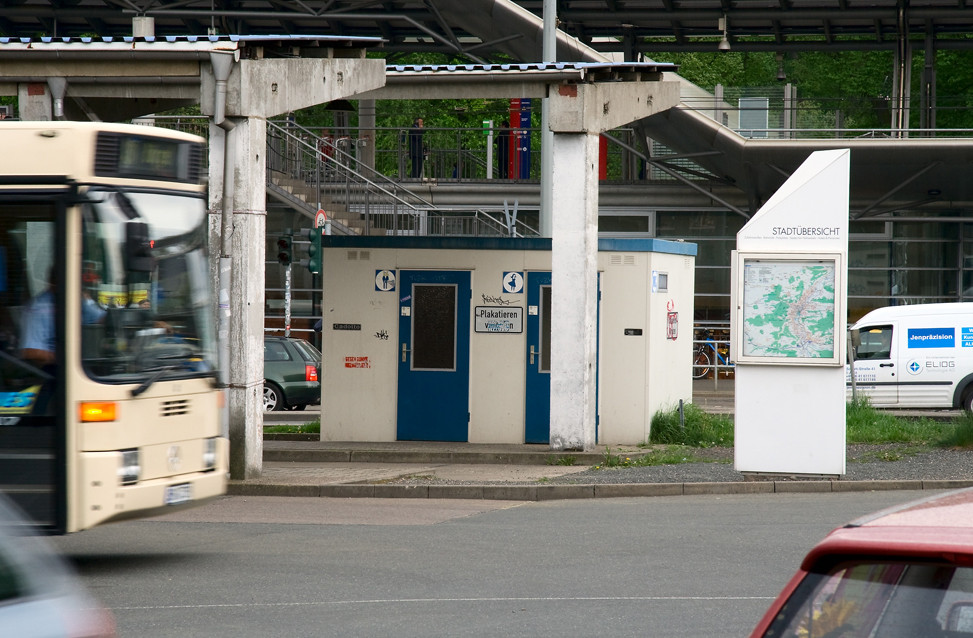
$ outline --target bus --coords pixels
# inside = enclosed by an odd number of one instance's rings
[[[224,394],[218,379],[214,311],[207,254],[208,225],[204,173],[205,140],[192,135],[137,125],[55,121],[33,122],[0,122],[0,239],[0,488],[47,533],[68,533],[119,520],[156,515],[216,498],[227,491],[228,441],[222,425]]]

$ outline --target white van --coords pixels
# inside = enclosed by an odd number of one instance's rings
[[[851,329],[853,361],[857,392],[867,397],[874,407],[931,408],[961,408],[973,411],[973,302],[894,306],[876,309],[863,316]],[[852,396],[850,366],[846,373],[848,399]]]

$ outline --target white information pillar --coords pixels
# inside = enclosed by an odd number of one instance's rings
[[[742,473],[828,475],[845,474],[845,374],[847,314],[847,271],[850,150],[814,152],[737,235],[737,249],[733,255],[731,314],[731,356],[735,363],[735,468]]]
[[[597,307],[598,171],[600,133],[675,106],[679,103],[679,83],[655,81],[615,81],[611,82],[552,85],[549,92],[550,128],[553,133],[552,188],[552,267],[551,406],[550,445],[553,450],[589,450],[595,445],[597,341]]]

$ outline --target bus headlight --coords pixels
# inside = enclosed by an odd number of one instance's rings
[[[138,482],[140,474],[140,461],[138,449],[121,450],[120,465],[118,471],[119,478],[122,485],[130,485]]]
[[[203,467],[204,471],[211,471],[216,468],[217,454],[217,438],[210,438],[205,440],[204,444],[203,461]]]

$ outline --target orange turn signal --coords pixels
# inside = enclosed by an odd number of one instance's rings
[[[116,402],[82,402],[80,405],[80,420],[83,422],[103,422],[114,421],[116,418]]]

